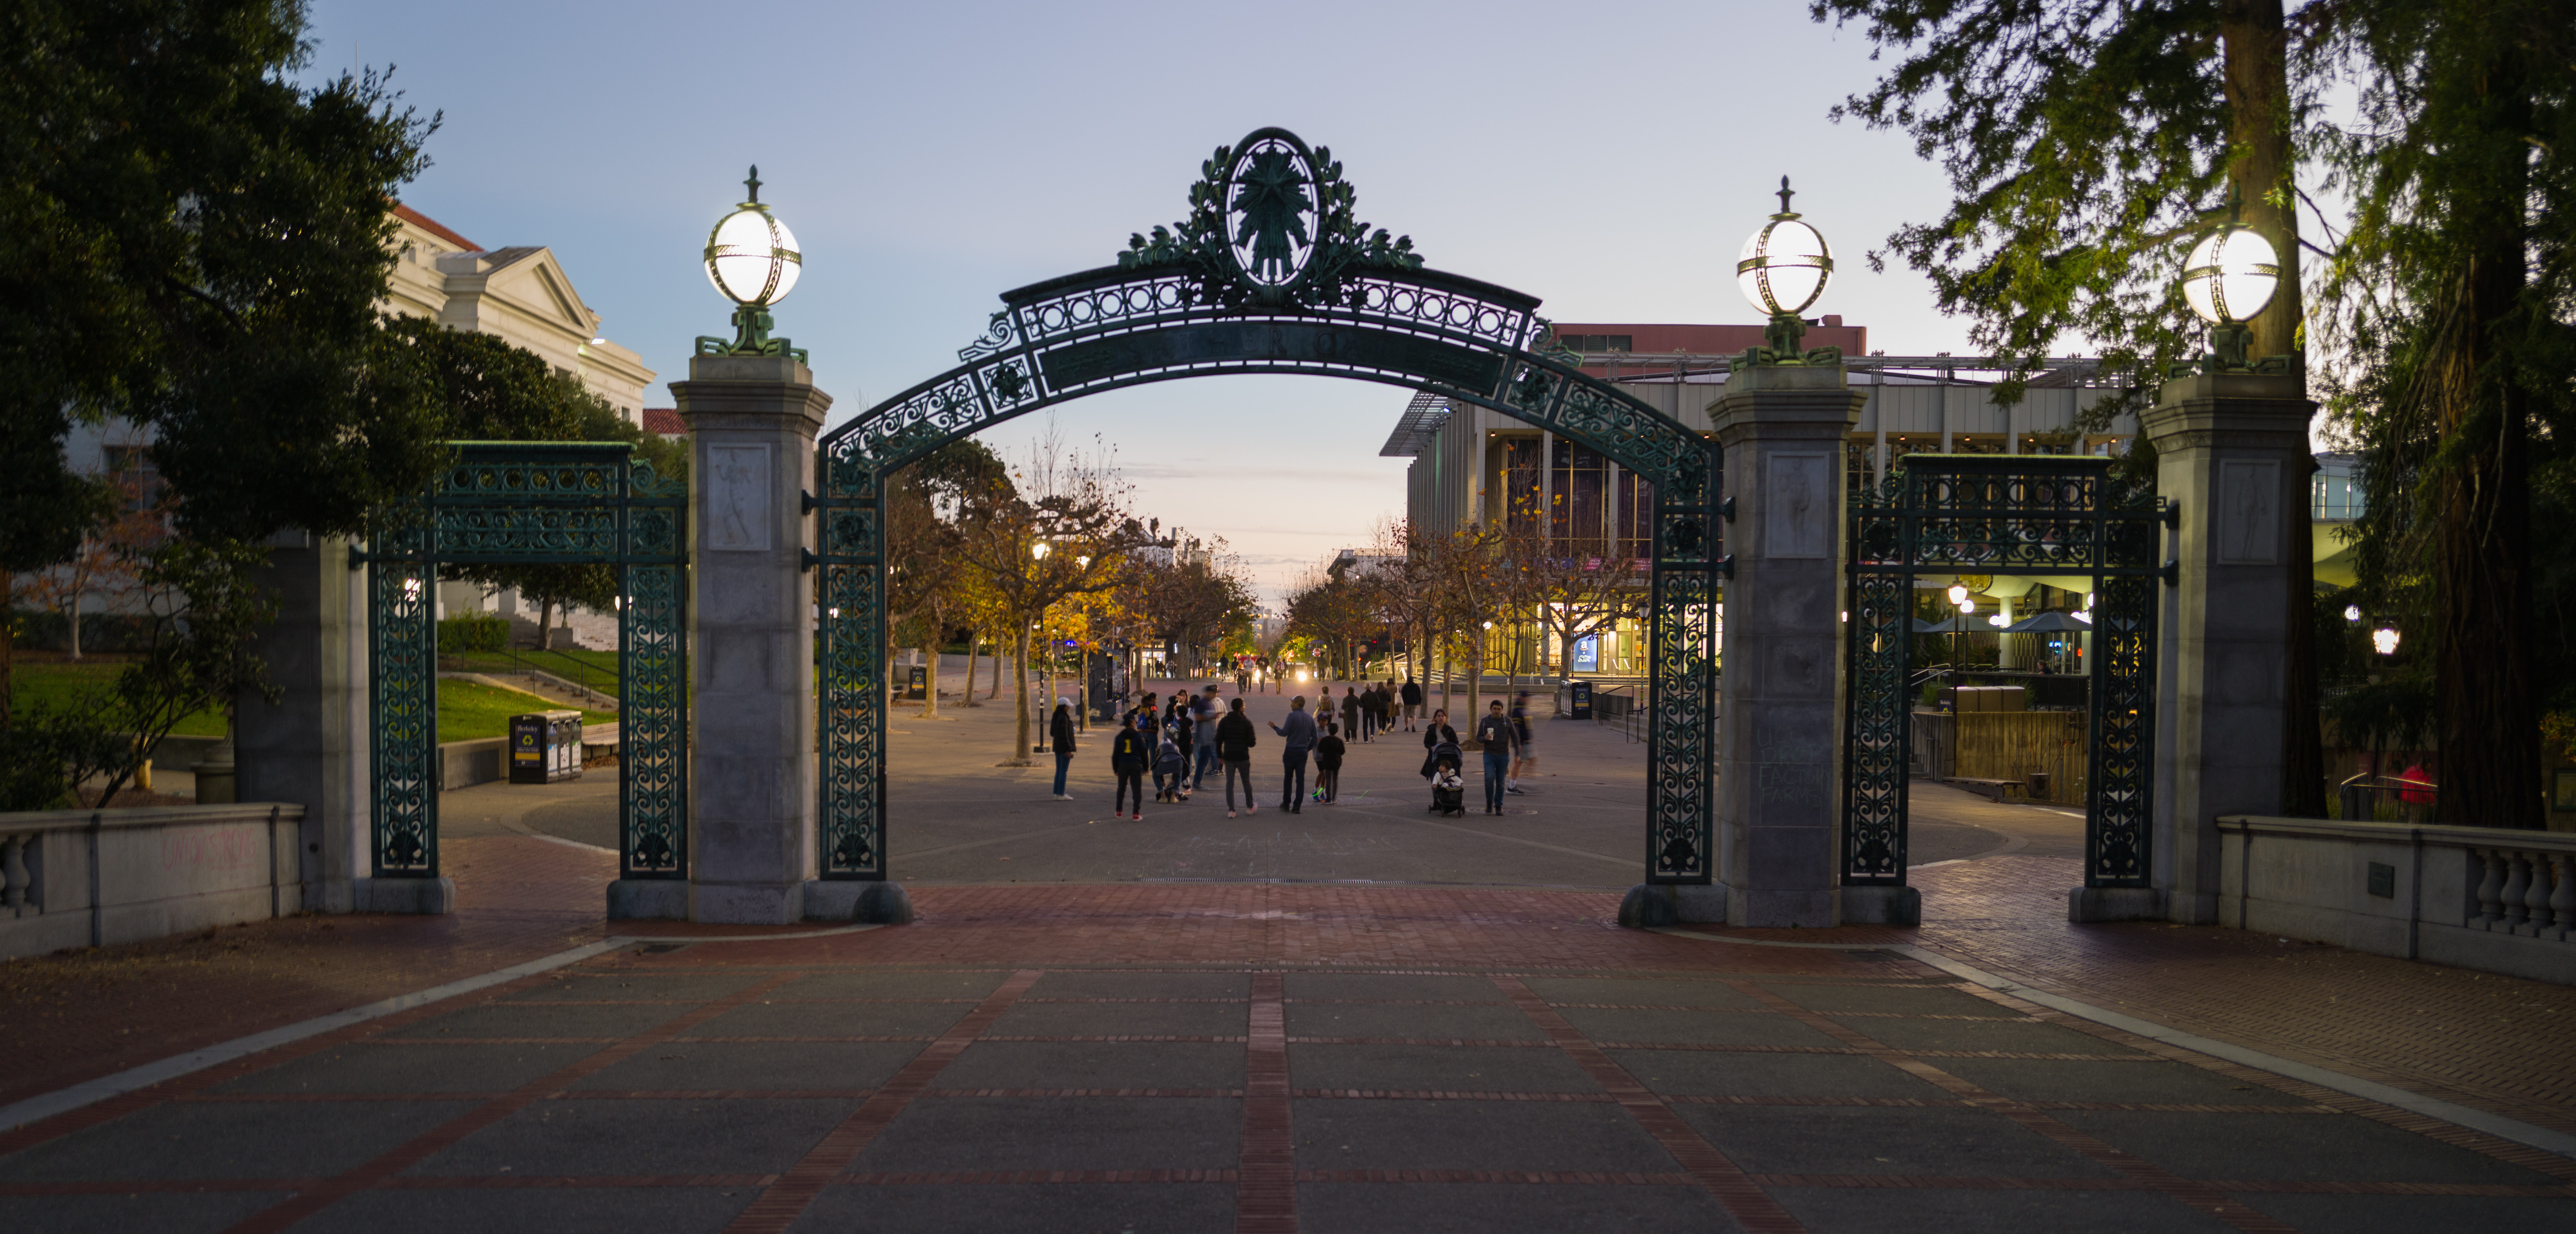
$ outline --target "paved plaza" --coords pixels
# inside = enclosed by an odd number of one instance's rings
[[[1067,804],[1034,772],[997,769],[1006,710],[981,709],[897,736],[893,849],[922,914],[906,927],[720,927],[598,919],[614,856],[583,847],[584,791],[469,788],[444,802],[461,911],[447,918],[305,917],[0,968],[17,1057],[0,1102],[26,1102],[162,1059],[385,999],[372,1013],[188,1070],[0,1130],[0,1229],[59,1230],[761,1230],[1370,1231],[1374,1230],[2483,1231],[2576,1225],[2576,1160],[2528,1141],[2576,1141],[2576,991],[2210,928],[2064,923],[2079,819],[1923,790],[1921,830],[1955,856],[1917,854],[1927,916],[1921,929],[1623,931],[1609,921],[1636,865],[1639,760],[1612,730],[1545,724],[1540,778],[1501,820],[1425,815],[1413,742],[1355,748],[1343,806],[1227,821],[1207,797],[1113,824],[1097,751]],[[406,1007],[397,996],[453,981],[471,989]]]

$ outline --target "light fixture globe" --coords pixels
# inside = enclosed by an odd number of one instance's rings
[[[2273,296],[2280,280],[2279,256],[2269,241],[2249,226],[2232,221],[2202,238],[2185,258],[2182,288],[2192,310],[2211,324],[2224,326],[2245,322],[2261,313]]]
[[[1820,297],[1834,269],[1830,249],[1819,231],[1785,207],[1791,193],[1783,176],[1783,211],[1774,215],[1744,243],[1737,266],[1738,287],[1752,305],[1772,317],[1799,315]]]
[[[711,282],[720,293],[739,304],[766,306],[783,301],[794,287],[801,271],[801,255],[792,232],[763,205],[751,201],[725,217],[713,229],[705,249],[704,266]]]
[[[768,334],[775,321],[768,308],[789,295],[801,272],[801,254],[793,234],[757,199],[760,182],[755,165],[746,180],[747,199],[718,222],[710,234],[702,256],[704,270],[717,291],[738,305],[731,318],[737,334],[731,339],[703,335],[697,339],[697,354],[712,356],[782,356],[804,364],[808,353]]]

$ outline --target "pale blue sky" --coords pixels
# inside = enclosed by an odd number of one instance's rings
[[[1937,215],[1945,185],[1902,136],[1829,123],[1826,109],[1875,77],[1865,41],[1809,22],[1802,3],[1525,3],[705,4],[457,0],[430,6],[315,0],[315,73],[390,62],[412,105],[446,115],[429,148],[435,165],[404,194],[414,207],[484,245],[552,245],[612,339],[640,351],[665,380],[681,376],[695,335],[727,333],[728,305],[708,286],[696,259],[709,228],[739,197],[746,164],[760,164],[764,195],[803,244],[804,277],[777,315],[844,417],[950,366],[1009,288],[1111,262],[1130,233],[1177,219],[1201,159],[1258,126],[1285,125],[1342,159],[1363,219],[1413,238],[1429,264],[1537,294],[1557,321],[1740,322],[1759,320],[1732,287],[1732,260],[1784,173],[1802,190],[1796,204],[1834,243],[1842,272],[1814,310],[1870,326],[1872,347],[1912,354],[1964,348],[1964,329],[1934,312],[1924,280],[1902,269],[1874,276],[1860,257],[1897,223]],[[1376,457],[1405,392],[1325,379],[1241,377],[1173,383],[1099,396],[1060,409],[1065,435],[1113,441],[1145,512],[1230,540],[1269,591],[1403,507],[1402,461]],[[988,434],[997,447],[1022,447],[1039,426],[1022,419]]]

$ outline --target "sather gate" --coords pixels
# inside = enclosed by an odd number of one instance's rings
[[[1570,438],[1649,478],[1654,485],[1647,882],[1703,885],[1712,881],[1712,742],[1716,713],[1715,610],[1721,559],[1715,444],[1579,368],[1553,344],[1537,298],[1424,266],[1409,242],[1357,221],[1354,192],[1328,151],[1268,127],[1214,153],[1190,189],[1187,219],[1132,238],[1116,264],[1007,292],[985,335],[959,352],[962,364],[869,409],[819,441],[819,548],[821,789],[820,874],[826,880],[885,880],[887,707],[884,542],[879,502],[890,474],[948,443],[1036,409],[1113,389],[1182,378],[1251,373],[1303,374],[1383,382],[1493,409]]]

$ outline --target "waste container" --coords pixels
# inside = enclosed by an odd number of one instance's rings
[[[906,681],[902,697],[908,700],[925,700],[927,696],[927,665],[913,665],[908,667],[906,674]]]
[[[509,782],[513,784],[543,784],[579,778],[582,768],[582,714],[574,709],[514,715],[509,722]]]
[[[1568,682],[1569,717],[1576,720],[1588,720],[1592,718],[1593,706],[1593,682],[1583,679],[1576,679]]]

